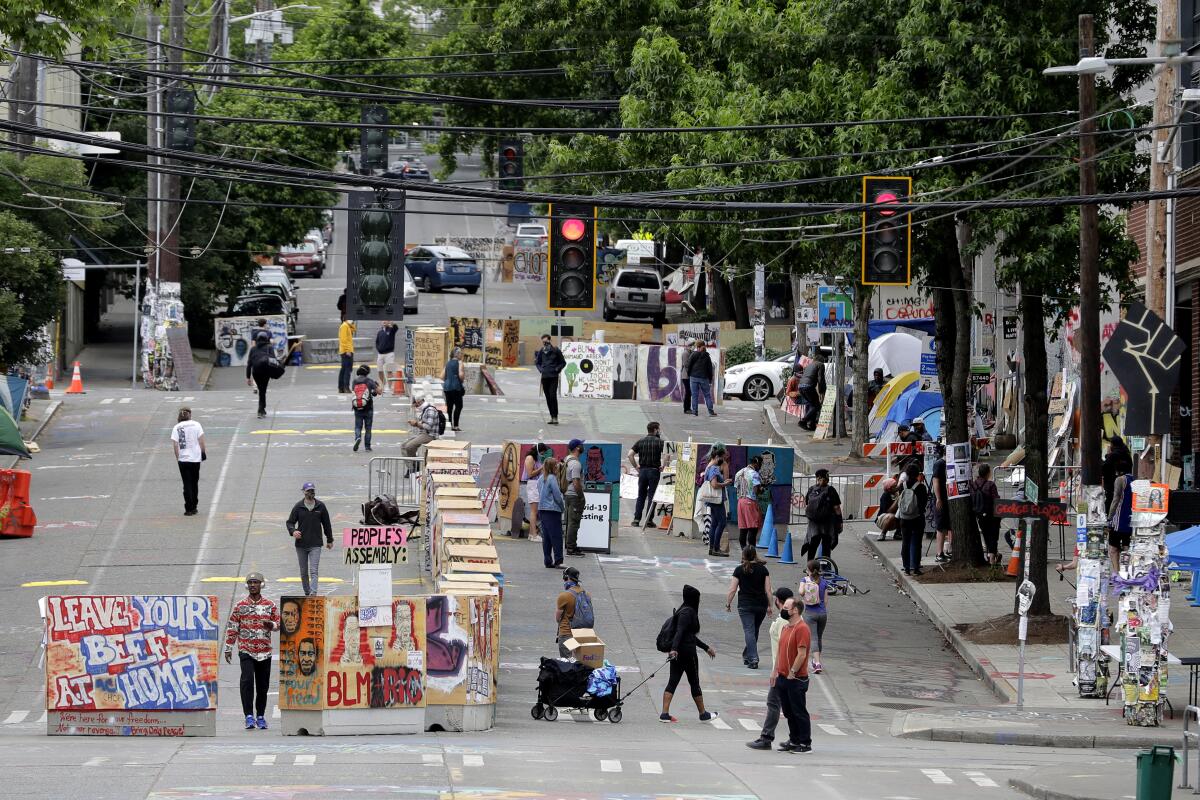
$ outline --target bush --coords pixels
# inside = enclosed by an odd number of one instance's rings
[[[752,343],[742,343],[725,349],[725,364],[726,368],[753,361],[755,360],[754,347]],[[764,360],[770,360],[785,355],[785,352],[766,347]]]

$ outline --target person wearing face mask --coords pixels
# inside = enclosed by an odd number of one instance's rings
[[[272,656],[271,635],[280,625],[279,610],[274,602],[262,596],[261,591],[265,582],[263,575],[258,572],[252,572],[245,577],[248,596],[237,603],[230,614],[226,632],[224,658],[230,664],[235,647],[238,653],[241,667],[240,690],[246,730],[268,729],[265,713],[271,670]]]
[[[777,685],[771,682],[767,698],[767,712],[760,735],[756,740],[746,743],[749,748],[759,750],[771,750],[780,714],[780,702]],[[780,635],[788,623],[788,617],[779,613],[771,624],[769,631],[771,646],[771,665],[777,661]],[[793,598],[793,591],[786,587],[778,587],[773,594],[773,601],[776,612],[781,612],[787,601]]]
[[[811,752],[811,721],[806,705],[806,695],[808,687],[808,661],[811,635],[807,624],[803,621],[801,612],[793,598],[786,601],[780,614],[789,621],[781,633],[771,686],[777,687],[782,712],[788,722],[789,738],[778,747],[780,752],[803,753]]]
[[[313,595],[317,593],[319,568],[323,534],[326,549],[332,549],[333,540],[330,516],[324,503],[315,497],[315,483],[305,482],[302,487],[303,497],[293,508],[286,522],[286,530],[294,540],[300,571],[302,584],[305,595]]]
[[[669,655],[670,669],[668,682],[663,694],[660,722],[673,723],[679,721],[670,714],[670,706],[675,690],[685,674],[701,721],[706,722],[718,716],[717,712],[706,711],[699,679],[699,665],[697,648],[703,649],[711,658],[715,658],[716,651],[698,638],[700,627],[698,610],[700,593],[698,589],[685,584],[682,590],[683,605],[675,612],[674,635]]]
[[[541,377],[541,386],[550,416],[549,424],[558,424],[558,407],[559,375],[566,366],[565,359],[560,349],[554,346],[550,335],[542,335],[542,348],[535,354],[535,364]]]

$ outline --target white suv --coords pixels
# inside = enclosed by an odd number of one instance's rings
[[[612,321],[618,316],[628,316],[642,318],[651,317],[656,326],[661,326],[666,321],[666,307],[662,282],[659,274],[654,268],[638,267],[625,267],[618,270],[605,291],[603,305],[603,317],[605,321]]]

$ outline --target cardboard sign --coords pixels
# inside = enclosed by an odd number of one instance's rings
[[[353,547],[406,546],[409,534],[408,530],[398,526],[359,526],[343,528],[343,546]]]
[[[1143,480],[1137,480],[1132,483],[1132,511],[1159,514],[1166,514],[1168,508],[1169,488],[1166,484],[1154,483]]]
[[[1074,520],[1070,518],[1067,512],[1066,504],[1054,502],[1044,502],[1040,503],[1024,501],[999,499],[994,502],[994,513],[997,518],[1038,518],[1046,520],[1049,524],[1073,524]]]

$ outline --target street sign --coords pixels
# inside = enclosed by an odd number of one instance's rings
[[[826,286],[820,286],[818,292],[817,325],[819,330],[826,331],[849,331],[853,329],[853,300],[849,290]]]
[[[1003,319],[1003,338],[1006,340],[1014,340],[1017,338],[1018,324],[1018,317],[1014,316],[1005,316]]]
[[[1026,477],[1024,485],[1026,500],[1036,504],[1039,498],[1038,486],[1030,479]]]

